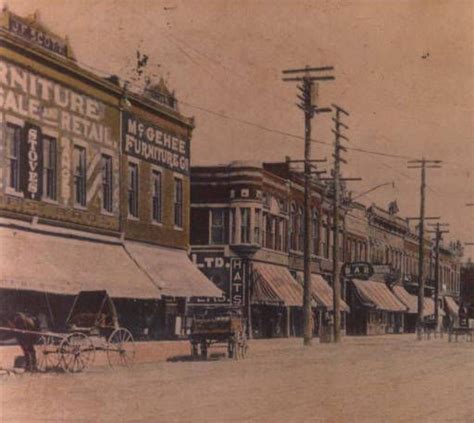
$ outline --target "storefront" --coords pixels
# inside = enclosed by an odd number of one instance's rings
[[[257,262],[253,262],[253,279],[251,296],[252,312],[252,327],[254,337],[300,336],[302,333],[303,322],[302,311],[303,290],[300,284],[294,279],[289,271],[286,267],[265,263]]]
[[[404,324],[404,314],[407,308],[389,289],[384,282],[378,282],[371,280],[364,280],[352,279],[350,285],[350,300],[351,312],[347,327],[348,334],[355,335],[378,335],[388,333],[402,333]]]

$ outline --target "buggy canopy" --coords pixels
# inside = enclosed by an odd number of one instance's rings
[[[0,227],[0,288],[18,289],[69,295],[75,295],[82,290],[106,290],[112,298],[155,299],[160,298],[160,290],[155,286],[146,273],[141,270],[128,255],[120,242],[110,243],[86,239],[79,239],[57,234],[7,227]]]

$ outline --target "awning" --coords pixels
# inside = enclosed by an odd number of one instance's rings
[[[106,290],[111,297],[118,298],[155,299],[160,298],[160,291],[145,273],[138,268],[128,255],[121,244],[116,244],[71,238],[45,233],[41,233],[18,229],[0,227],[0,288],[27,290],[60,294],[76,295],[83,290]]]
[[[311,276],[311,286],[312,296],[317,306],[325,308],[330,311],[334,310],[333,309],[333,290],[327,282],[321,275],[312,273]],[[341,297],[340,302],[341,311],[350,312],[350,308],[345,301]],[[299,280],[302,285],[304,284],[304,276],[303,272],[298,272],[297,275]]]
[[[303,290],[299,283],[293,278],[286,267],[261,263],[254,263],[254,270],[255,274],[252,295],[252,303],[263,304],[279,304],[287,306],[303,306]]]
[[[407,308],[407,313],[412,314],[418,314],[418,300],[417,296],[409,293],[404,287],[400,286],[395,286],[392,288],[395,295]]]
[[[397,298],[388,288],[385,283],[368,280],[368,281],[353,279],[352,281],[359,297],[362,303],[369,307],[372,307],[379,310],[403,312],[408,308],[401,302]]]
[[[214,297],[219,298],[223,295],[222,291],[213,284],[191,261],[188,257],[186,251],[162,247],[144,244],[136,242],[126,241],[124,245],[126,250],[130,256],[143,271],[146,272],[156,285],[160,287],[162,295],[173,297]]]
[[[412,314],[418,314],[418,296],[411,294],[403,287],[398,285],[393,287],[393,291],[396,297],[408,308],[407,313]],[[435,304],[433,299],[424,296],[424,316],[431,316],[435,314]],[[438,312],[440,316],[446,315],[442,309],[443,308],[438,308]]]
[[[435,303],[433,299],[432,298],[424,297],[424,316],[434,316],[435,314]],[[441,307],[438,307],[438,315],[441,316],[445,316],[445,312],[444,311]]]
[[[459,315],[459,307],[458,305],[453,298],[449,296],[445,296],[444,298],[445,302],[446,310],[451,316],[458,317]]]

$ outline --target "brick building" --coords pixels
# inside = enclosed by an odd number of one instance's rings
[[[61,323],[73,297],[81,290],[106,289],[116,301],[122,323],[139,333],[163,337],[175,333],[184,314],[186,298],[196,295],[220,295],[219,291],[187,259],[189,232],[189,150],[193,121],[178,113],[176,100],[162,83],[142,93],[125,92],[117,78],[104,79],[80,67],[67,40],[56,35],[42,25],[37,16],[22,18],[4,9],[0,21],[0,241],[0,293],[2,305],[9,305],[46,316],[49,325]]]

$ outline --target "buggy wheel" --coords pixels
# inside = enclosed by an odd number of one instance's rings
[[[109,337],[107,343],[107,356],[110,367],[123,366],[131,367],[134,364],[136,351],[135,348],[134,339],[130,331],[124,328],[118,328],[113,331]]]
[[[93,363],[95,356],[95,348],[90,338],[84,334],[79,332],[67,335],[61,342],[59,346],[60,364],[64,371],[74,373],[80,372]]]
[[[240,357],[242,358],[246,358],[248,353],[248,343],[246,338],[244,336],[241,340],[240,344],[239,342]]]
[[[59,366],[60,362],[59,348],[57,338],[47,335],[42,335],[39,339],[37,345],[36,344],[37,362],[38,370],[42,372],[49,371],[47,370],[55,369]]]

